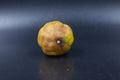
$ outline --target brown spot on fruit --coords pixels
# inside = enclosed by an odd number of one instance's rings
[[[57,46],[62,47],[64,46],[64,40],[62,38],[58,38],[57,40],[56,38],[56,42]]]

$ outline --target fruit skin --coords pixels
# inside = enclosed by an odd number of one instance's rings
[[[65,24],[61,23],[63,22],[57,21],[50,21],[52,22],[48,22],[39,30],[37,40],[38,44],[41,48],[43,52],[47,55],[52,56],[57,56],[62,55],[69,51],[71,48],[71,46],[74,41],[74,36],[72,30],[69,25]]]

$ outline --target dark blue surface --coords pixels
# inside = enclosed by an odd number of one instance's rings
[[[67,1],[64,3],[63,1],[49,2],[52,4],[44,4],[47,2],[43,1],[42,2],[42,3],[35,1],[37,2],[31,1],[27,3],[30,3],[26,5],[27,1],[21,1],[19,5],[19,3],[14,1],[5,3],[5,1],[1,3],[0,10],[0,80],[120,80],[120,13],[119,9],[120,7],[118,1],[117,3],[110,1],[110,3],[106,3],[109,1],[96,1],[92,0],[92,2],[86,1],[81,1],[83,3],[80,3],[80,1],[75,2],[73,6],[72,4],[71,6],[72,2],[71,0],[67,5]],[[59,20],[70,25],[73,30],[75,38],[75,41],[68,55],[63,56],[59,57],[49,57],[44,55],[41,50],[38,46],[37,41],[37,35],[39,28],[49,21],[53,21],[54,20]]]

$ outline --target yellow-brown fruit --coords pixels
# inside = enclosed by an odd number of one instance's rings
[[[63,22],[57,21],[51,21],[53,22],[49,22],[44,25],[39,31],[38,34],[38,39],[37,37],[38,44],[41,48],[43,52],[47,55],[51,56],[55,56],[62,55],[70,50],[72,44],[74,40],[74,38],[72,30],[69,25],[65,24],[61,23]]]

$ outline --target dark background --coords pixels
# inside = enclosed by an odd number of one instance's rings
[[[120,2],[116,0],[65,0],[67,1],[61,0],[45,0],[41,1],[33,0],[4,0],[0,0],[0,80],[120,80]],[[54,20],[59,20],[70,25],[73,30],[75,38],[75,42],[73,44],[72,48],[68,54],[64,56],[58,57],[48,57],[43,54],[37,43],[37,35],[39,28],[49,21],[53,21]]]

